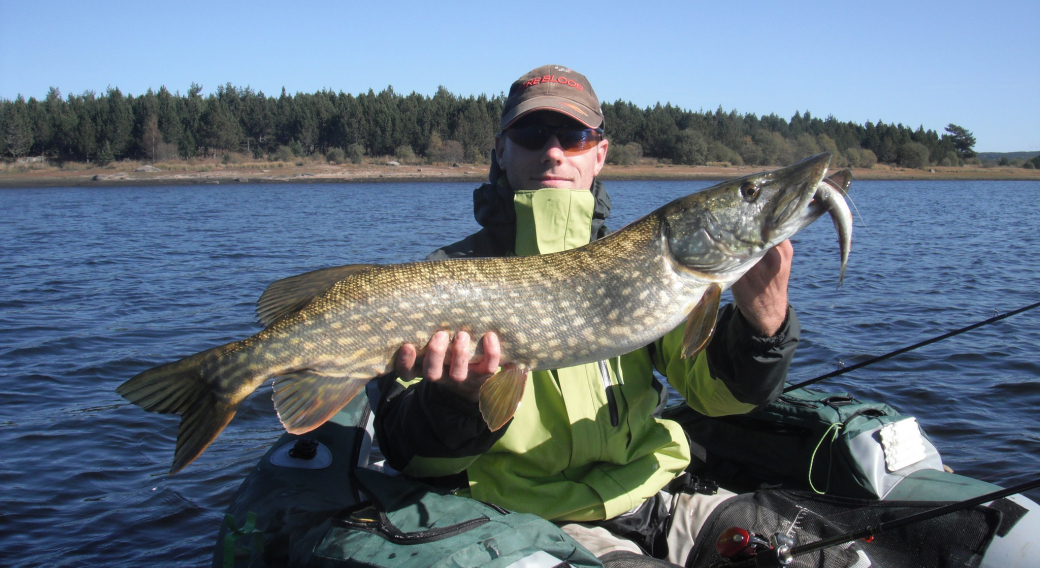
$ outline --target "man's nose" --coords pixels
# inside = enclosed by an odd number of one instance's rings
[[[542,149],[544,159],[551,160],[557,162],[561,161],[566,156],[557,136],[555,134],[551,134]]]

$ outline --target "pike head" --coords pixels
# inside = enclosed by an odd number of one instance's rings
[[[701,280],[720,284],[721,288],[728,287],[754,265],[767,251],[795,234],[829,211],[838,226],[839,218],[851,224],[851,216],[839,215],[838,209],[848,210],[843,198],[835,199],[834,186],[842,184],[846,190],[849,183],[822,183],[831,157],[831,153],[821,153],[784,168],[726,181],[706,190],[681,198],[665,206],[661,210],[668,250],[672,259],[683,271]],[[839,227],[843,257],[842,274],[851,236],[850,225],[844,235]]]

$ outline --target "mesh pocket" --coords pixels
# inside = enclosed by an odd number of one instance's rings
[[[819,496],[814,493],[767,489],[733,498],[717,508],[705,524],[688,559],[687,566],[710,566],[719,560],[714,544],[720,533],[729,527],[738,526],[768,537],[775,533],[785,533],[794,537],[796,546],[806,544],[943,506],[948,503],[924,502],[890,502]],[[975,507],[879,534],[869,542],[859,541],[796,557],[791,566],[802,568],[845,568],[860,565],[864,554],[872,567],[893,568],[928,566],[978,566],[1000,522],[1000,511],[987,507]]]

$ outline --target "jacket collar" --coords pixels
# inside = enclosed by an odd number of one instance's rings
[[[506,181],[503,170],[499,168],[495,154],[492,149],[489,181],[474,190],[474,216],[477,222],[486,229],[492,239],[496,253],[502,255],[513,253],[516,235],[516,217],[514,207],[513,192]],[[605,223],[611,208],[611,200],[602,182],[597,179],[593,179],[592,192],[596,200],[591,227],[591,242],[603,237],[611,232]]]

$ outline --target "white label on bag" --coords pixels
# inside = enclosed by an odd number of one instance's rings
[[[926,450],[919,426],[913,416],[902,420],[884,425],[880,430],[881,442],[885,458],[886,470],[891,473],[924,460],[926,456]]]
[[[559,565],[562,561],[544,551],[538,551],[511,564],[506,568],[552,568]]]

